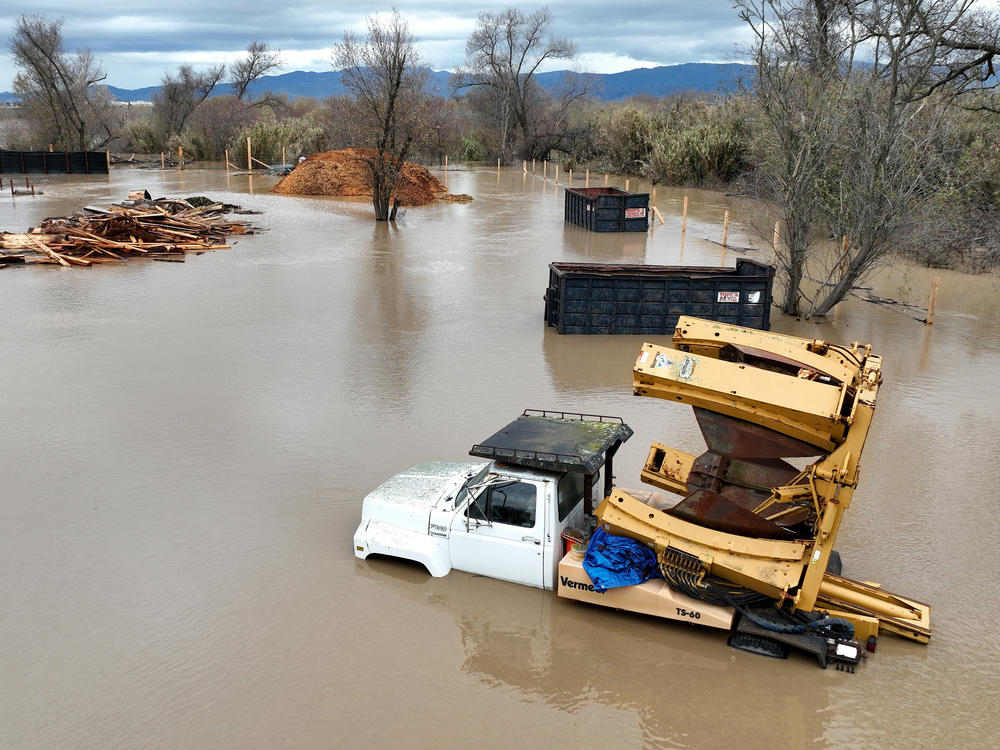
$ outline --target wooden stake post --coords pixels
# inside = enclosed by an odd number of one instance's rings
[[[940,278],[935,275],[932,280],[928,309],[928,313],[925,322],[928,325],[933,325],[936,308],[936,299],[939,287]]]
[[[230,169],[238,171],[239,167],[230,161],[228,155],[228,148],[225,153],[227,175]]]
[[[728,228],[730,216],[730,211],[726,209],[724,216],[724,223],[722,243],[723,248],[727,247]]]
[[[686,233],[686,222],[688,210],[688,202],[689,204],[688,196],[684,196],[683,202],[682,221],[682,234]]]
[[[253,163],[255,162],[265,168],[265,169],[270,167],[270,165],[252,156],[251,145],[251,138],[247,136],[247,147],[248,169],[252,174],[253,168]]]

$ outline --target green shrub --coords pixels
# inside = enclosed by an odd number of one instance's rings
[[[162,136],[148,119],[134,119],[125,124],[124,133],[127,141],[125,150],[148,154],[162,152],[165,147]]]
[[[652,115],[633,104],[629,103],[600,112],[594,125],[596,129],[593,147],[599,157],[597,166],[606,170],[619,173],[642,173],[647,169],[656,128],[656,124]]]
[[[728,183],[748,168],[748,141],[741,104],[731,99],[704,99],[681,95],[657,100],[649,97],[631,100],[623,104],[610,104],[590,113],[587,122],[588,137],[580,141],[573,153],[578,160],[592,168],[615,172],[640,174],[657,183],[718,185]]]
[[[738,124],[733,122],[700,123],[674,131],[663,129],[656,133],[648,168],[648,175],[654,182],[676,184],[724,184],[730,182],[747,168],[746,156],[747,144]]]
[[[266,163],[276,163],[281,160],[283,147],[286,161],[293,162],[301,155],[307,155],[320,150],[324,137],[324,130],[311,113],[299,118],[293,118],[278,120],[271,114],[266,115],[239,132],[230,146],[230,160],[237,164],[245,164],[247,160],[246,147],[247,136],[251,139],[252,157]]]
[[[473,162],[480,161],[486,159],[492,148],[488,138],[479,130],[474,130],[462,135],[458,156],[461,160]]]

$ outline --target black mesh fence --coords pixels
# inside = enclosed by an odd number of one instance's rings
[[[92,151],[86,152],[13,151],[0,149],[0,174],[57,173],[84,174],[100,173],[105,174],[109,172],[107,156],[105,152]]]

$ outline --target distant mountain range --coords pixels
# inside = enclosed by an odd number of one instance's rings
[[[645,94],[658,97],[687,91],[699,92],[734,91],[740,77],[748,75],[752,70],[752,66],[734,63],[686,63],[677,65],[635,69],[618,73],[593,75],[592,96],[605,101],[620,101],[639,94]],[[259,95],[267,91],[285,95],[290,99],[308,97],[320,100],[345,93],[339,71],[317,72],[297,71],[279,75],[262,77],[251,86],[251,95]],[[123,102],[150,101],[159,86],[130,89],[107,86],[110,92]],[[567,76],[578,75],[567,71],[558,71],[538,74],[537,79],[543,87],[552,88],[559,86]],[[432,71],[430,75],[431,89],[441,94],[448,94],[451,74],[445,71]],[[16,101],[16,97],[8,92],[1,92],[0,103]],[[228,86],[220,85],[212,95],[222,95],[231,92]]]

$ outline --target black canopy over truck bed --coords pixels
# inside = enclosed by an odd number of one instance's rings
[[[522,415],[481,443],[475,444],[469,452],[473,456],[491,459],[499,463],[560,473],[565,472],[580,473],[584,475],[585,510],[589,517],[592,512],[591,500],[594,478],[606,463],[604,497],[612,491],[612,459],[621,444],[633,435],[633,430],[618,417],[571,413],[556,411],[526,409]]]

